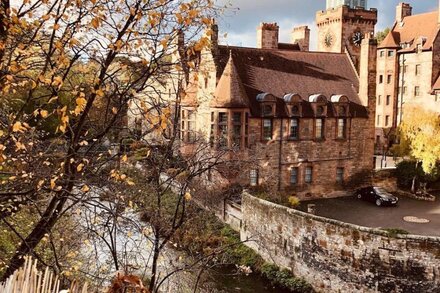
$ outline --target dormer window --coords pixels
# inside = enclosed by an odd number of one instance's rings
[[[294,115],[298,115],[299,113],[299,106],[298,106],[294,105],[296,106],[291,106],[291,114]]]
[[[269,117],[274,116],[274,107],[273,105],[263,104],[262,107],[263,116],[265,117]]]
[[[325,112],[324,106],[319,106],[318,105],[317,110],[316,112],[318,116],[323,116],[324,114],[324,110]]]
[[[338,115],[341,116],[346,116],[347,114],[347,110],[345,106],[339,106],[338,109]]]

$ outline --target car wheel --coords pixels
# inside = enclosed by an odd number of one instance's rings
[[[360,194],[357,194],[357,198],[360,199],[362,199],[362,194],[358,193]]]
[[[379,199],[377,199],[376,202],[375,202],[377,206],[381,206],[382,205],[382,201]]]

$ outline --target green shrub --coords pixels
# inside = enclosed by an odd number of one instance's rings
[[[292,292],[304,293],[309,292],[313,292],[312,287],[303,279],[294,277],[292,272],[287,269],[280,270],[278,266],[271,264],[266,263],[261,266],[261,274],[270,281],[273,285],[277,285],[286,289]]]
[[[435,174],[425,174],[420,163],[417,167],[417,163],[414,161],[410,161],[406,160],[401,162],[396,165],[396,171],[397,183],[399,187],[409,189],[412,185],[413,179],[416,175],[417,179],[417,184],[420,182],[432,183],[438,181],[439,178],[437,170],[436,170]]]

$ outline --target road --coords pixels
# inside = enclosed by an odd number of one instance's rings
[[[440,200],[438,199],[434,202],[420,201],[404,197],[400,197],[399,203],[397,207],[378,207],[369,202],[359,200],[353,197],[343,197],[345,198],[327,199],[304,201],[301,204],[300,209],[305,211],[310,203],[316,204],[316,213],[317,215],[342,221],[368,227],[379,228],[398,228],[406,230],[412,234],[432,236],[440,236]],[[407,216],[411,216],[431,220],[426,224],[408,223],[402,219]]]

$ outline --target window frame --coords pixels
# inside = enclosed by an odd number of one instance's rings
[[[289,134],[288,139],[291,140],[299,140],[300,138],[300,122],[298,118],[297,118],[294,117],[289,119]],[[296,135],[294,136],[292,136],[293,133],[295,128]],[[296,123],[296,125],[294,127],[293,124],[294,120]]]
[[[345,168],[343,167],[337,167],[336,170],[336,182],[339,184],[343,184],[344,182],[344,178]]]
[[[257,169],[251,169],[249,172],[249,182],[250,186],[254,187],[259,186],[259,170]]]
[[[261,121],[262,137],[262,141],[269,141],[273,140],[273,119],[271,118],[263,118]],[[268,121],[270,122],[270,137],[265,135],[266,133],[266,129],[265,122]]]
[[[325,119],[321,117],[317,118],[315,118],[314,127],[314,136],[315,140],[324,140],[325,138]],[[320,123],[320,128],[319,126],[320,131],[318,131],[318,121],[322,122]],[[319,137],[318,135],[319,132]]]
[[[297,186],[299,183],[299,168],[297,167],[292,167],[290,170],[290,177],[289,181],[291,186]],[[291,180],[294,178],[296,180]]]
[[[338,140],[345,140],[347,137],[347,132],[346,134],[347,128],[347,119],[344,117],[338,117],[336,121],[337,125],[336,130],[337,130],[336,137]],[[342,121],[342,125],[341,124]],[[342,126],[342,128],[340,127]]]
[[[308,184],[312,184],[313,182],[313,167],[309,166],[307,166],[305,167],[304,176],[304,183]]]

